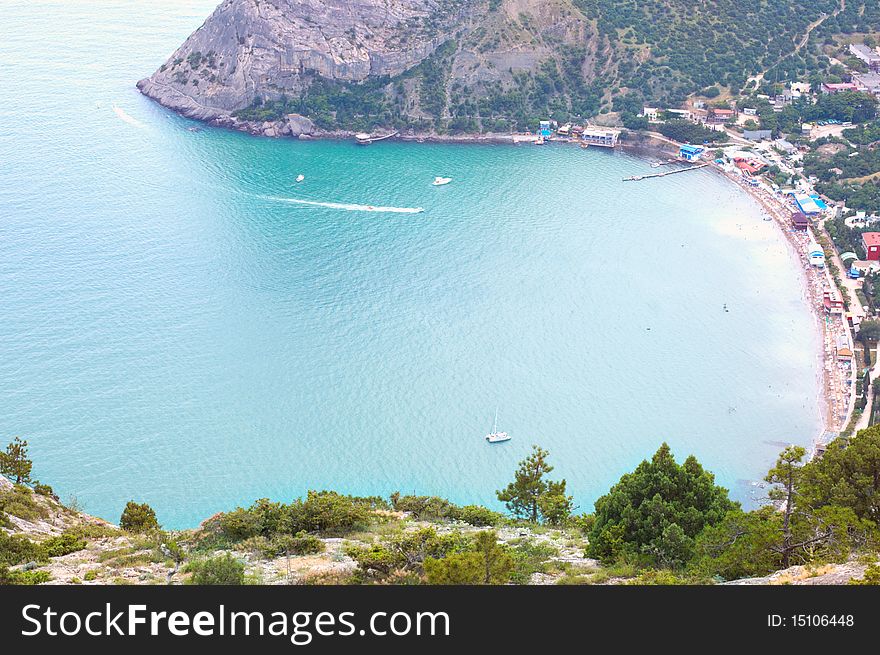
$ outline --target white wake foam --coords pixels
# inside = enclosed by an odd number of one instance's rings
[[[268,200],[297,204],[353,211],[379,212],[394,213],[420,213],[425,210],[420,207],[413,208],[378,206],[346,203],[332,202],[323,202],[273,196],[263,196]]]
[[[116,115],[122,120],[127,123],[140,129],[144,129],[146,125],[134,118],[128,114],[122,109],[114,104],[112,107]]]

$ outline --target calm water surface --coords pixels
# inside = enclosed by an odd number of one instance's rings
[[[651,171],[647,162],[625,154],[563,147],[380,144],[364,149],[348,143],[271,140],[194,126],[137,94],[133,83],[153,71],[212,10],[213,0],[133,2],[6,2],[0,51],[0,393],[0,435],[30,438],[38,476],[97,515],[115,519],[128,499],[150,501],[167,527],[188,527],[214,512],[264,496],[288,500],[314,487],[369,494],[412,491],[489,504],[533,442],[547,448],[582,510],[666,439],[680,458],[692,452],[739,498],[747,500],[784,440],[807,444],[818,429],[817,333],[802,294],[796,261],[742,191],[704,171],[627,184],[621,177]],[[369,212],[294,203],[288,200],[425,209],[424,213]],[[492,447],[483,442],[496,407],[512,442]],[[435,174],[455,178],[448,187],[431,187]]]

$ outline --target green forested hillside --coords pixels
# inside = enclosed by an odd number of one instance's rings
[[[250,121],[274,120],[289,112],[307,115],[322,129],[368,130],[379,127],[446,133],[505,131],[533,127],[538,118],[581,119],[614,111],[633,112],[644,103],[672,107],[694,94],[724,101],[744,90],[799,79],[815,83],[840,80],[849,64],[847,42],[880,32],[880,3],[872,0],[526,0],[457,0],[454,9],[412,24],[404,23],[385,29],[373,56],[394,59],[416,38],[439,44],[406,70],[395,75],[371,76],[359,82],[331,79],[304,64],[292,78],[288,69],[260,73],[268,81],[234,91],[233,95],[247,94],[235,116]],[[187,43],[170,62],[162,82],[205,105],[214,97],[227,97],[237,79],[216,71],[208,84],[187,68]],[[238,60],[247,46],[236,44],[219,59]],[[353,26],[345,32],[353,47],[366,47]],[[292,3],[287,10],[291,20],[309,9]],[[272,56],[285,57],[285,43],[272,44]],[[253,0],[233,0],[232,4],[244,5]]]

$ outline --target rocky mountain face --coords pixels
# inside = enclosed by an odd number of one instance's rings
[[[386,128],[423,135],[504,132],[533,127],[538,118],[551,117],[562,121],[639,112],[644,101],[670,107],[698,91],[717,98],[721,87],[733,97],[756,73],[770,73],[777,82],[810,74],[820,80],[831,64],[825,50],[837,33],[871,29],[876,16],[864,0],[752,0],[537,0],[225,0],[155,74],[137,84],[144,94],[190,117],[271,135],[363,131]]]
[[[193,117],[208,118],[242,109],[258,97],[277,97],[284,93],[300,93],[314,75],[334,80],[360,82],[371,76],[398,75],[420,62],[449,37],[456,15],[445,11],[442,3],[435,0],[225,0],[206,21],[153,76],[141,82],[140,88],[150,96]]]
[[[438,120],[454,118],[457,110],[473,102],[473,92],[478,90],[501,105],[523,105],[527,99],[509,94],[515,88],[520,94],[525,80],[553,68],[537,85],[564,87],[566,77],[579,89],[595,76],[598,56],[594,28],[571,0],[225,0],[156,73],[137,84],[143,93],[191,118],[227,123],[271,124],[271,128],[295,133],[312,131],[315,124],[295,118],[292,127],[285,117],[303,114],[325,129],[368,129],[377,125],[433,128]],[[572,47],[571,55],[560,54],[566,44]]]

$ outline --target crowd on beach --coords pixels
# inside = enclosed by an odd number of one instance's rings
[[[825,440],[841,432],[849,423],[855,403],[855,366],[852,334],[844,313],[830,313],[825,310],[825,298],[828,293],[839,297],[840,293],[828,269],[815,267],[810,262],[810,244],[816,240],[811,234],[812,226],[806,231],[794,230],[791,224],[792,214],[797,210],[790,199],[761,186],[749,185],[746,177],[733,173],[724,174],[737,183],[759,202],[765,213],[777,223],[802,264],[807,300],[819,323],[822,335],[823,385],[824,396],[823,415],[825,426],[825,435],[820,435],[820,439]],[[846,344],[853,356],[848,359],[839,357],[840,344]]]

